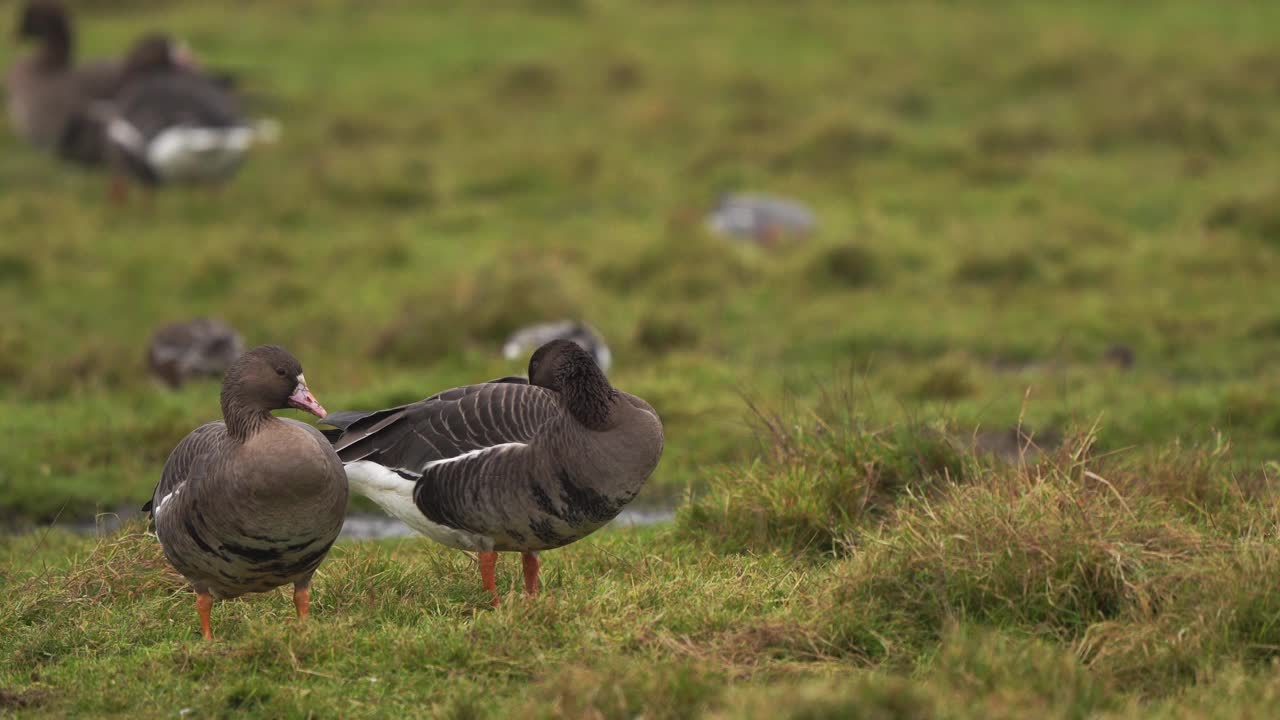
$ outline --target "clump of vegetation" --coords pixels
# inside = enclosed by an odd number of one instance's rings
[[[497,349],[509,334],[523,325],[577,316],[585,289],[575,282],[572,271],[561,261],[552,256],[538,256],[486,268],[455,277],[452,281],[434,285],[405,299],[399,311],[383,329],[370,351],[371,357],[407,365],[429,364],[456,350],[459,345],[477,344]]]
[[[708,478],[708,491],[679,510],[679,525],[684,537],[705,538],[720,551],[737,552],[777,549],[822,555],[842,552],[851,538],[881,516],[903,495],[928,493],[936,486],[965,481],[975,470],[976,460],[951,445],[944,433],[920,427],[875,429],[846,407],[822,415],[809,413],[784,414],[765,411],[752,406],[761,454],[753,463],[719,469]]]
[[[1003,123],[984,126],[975,133],[974,144],[978,151],[985,154],[1014,157],[1033,157],[1053,149],[1058,142],[1055,136],[1049,129],[1035,124],[1021,123]]]
[[[1000,287],[1016,286],[1034,282],[1039,276],[1039,266],[1030,252],[1026,250],[1015,250],[999,254],[987,254],[973,255],[963,260],[954,270],[954,279],[961,284]]]
[[[944,357],[933,364],[916,386],[916,395],[921,398],[936,400],[955,400],[972,394],[976,390],[969,361],[962,357]]]
[[[1188,102],[1188,98],[1139,97],[1123,103],[1114,103],[1103,109],[1091,132],[1089,140],[1096,149],[1109,150],[1128,144],[1163,144],[1184,150],[1192,149],[1217,155],[1228,153],[1236,143],[1236,129],[1220,114],[1196,101]]]
[[[643,68],[638,62],[627,60],[619,60],[610,64],[605,68],[604,75],[606,87],[612,92],[623,93],[630,92],[645,86],[645,74]]]
[[[698,327],[689,319],[670,312],[656,312],[647,315],[638,322],[635,337],[636,344],[648,352],[661,353],[696,346],[700,335]]]
[[[816,281],[843,287],[860,288],[874,284],[880,280],[883,269],[877,257],[871,250],[859,245],[846,244],[829,248],[814,258],[809,267],[809,274]]]
[[[507,69],[503,74],[498,86],[498,94],[501,98],[512,101],[527,102],[544,100],[552,97],[558,92],[560,84],[558,74],[554,68],[539,63],[523,63]]]
[[[836,627],[844,627],[860,652],[877,652],[855,628],[900,627],[902,643],[935,643],[948,622],[957,619],[1004,627],[1016,627],[1054,640],[1075,641],[1096,623],[1146,612],[1173,597],[1178,569],[1207,544],[1201,532],[1156,501],[1138,502],[1117,497],[1106,488],[1085,491],[1066,477],[1031,472],[953,487],[942,501],[921,500],[895,514],[894,523],[868,537],[859,555],[846,561],[836,606],[831,609]]]
[[[729,241],[702,231],[693,217],[672,219],[662,240],[637,251],[614,256],[599,264],[596,274],[599,284],[624,292],[644,292],[667,303],[677,300],[699,300],[725,293],[751,284],[760,273]]]
[[[1210,210],[1204,221],[1205,228],[1212,230],[1234,230],[1243,234],[1254,237],[1269,244],[1280,246],[1280,198],[1275,193],[1258,197],[1229,199],[1220,203]]]
[[[855,168],[863,160],[884,155],[894,147],[894,137],[888,130],[854,124],[838,123],[819,129],[800,142],[776,155],[772,164],[780,170],[800,170],[808,172],[833,174],[846,173]]]
[[[551,675],[534,687],[521,716],[551,720],[559,718],[616,718],[620,720],[640,717],[670,720],[700,717],[723,693],[724,679],[705,664],[685,661],[655,665],[633,661],[614,661],[589,665],[571,665]]]

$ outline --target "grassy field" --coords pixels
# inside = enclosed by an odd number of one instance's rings
[[[616,384],[651,401],[665,421],[669,446],[644,501],[692,498],[673,527],[606,534],[548,557],[548,595],[488,613],[468,559],[417,540],[340,545],[318,579],[315,623],[296,632],[282,595],[219,606],[216,645],[199,644],[190,600],[138,524],[102,542],[43,531],[0,541],[0,712],[169,715],[189,706],[204,714],[481,716],[499,712],[592,717],[772,717],[779,706],[799,717],[1239,716],[1271,707],[1280,691],[1272,660],[1280,644],[1272,462],[1280,453],[1280,377],[1273,361],[1280,338],[1280,235],[1280,6],[1262,2],[1013,3],[649,3],[579,0],[472,5],[305,0],[279,5],[124,3],[78,15],[84,56],[111,52],[148,27],[184,35],[211,64],[243,72],[257,112],[281,119],[285,132],[220,193],[173,191],[110,208],[104,178],[60,166],[0,134],[0,524],[23,528],[142,504],[170,448],[195,425],[218,416],[215,381],[168,393],[145,376],[146,338],[163,322],[214,313],[259,341],[294,349],[321,401],[331,409],[384,406],[522,369],[497,352],[505,333],[524,323],[577,315],[595,324],[614,345]],[[720,190],[776,191],[810,203],[821,221],[814,237],[767,250],[709,236],[699,218]],[[994,447],[1022,424],[1044,449],[1029,467],[997,463],[966,446]],[[1114,345],[1132,352],[1131,368],[1108,360]]]

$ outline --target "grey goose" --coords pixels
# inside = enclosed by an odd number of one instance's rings
[[[150,372],[170,387],[175,388],[196,377],[222,377],[233,361],[244,352],[244,343],[240,335],[223,321],[211,318],[197,318],[188,321],[171,323],[158,329],[153,336],[147,352],[147,362]]]
[[[525,591],[537,593],[540,551],[561,547],[587,536],[614,518],[638,493],[659,462],[664,443],[663,428],[657,413],[645,400],[613,388],[589,354],[572,341],[555,340],[539,348],[529,360],[529,380],[511,378],[450,389],[413,404],[369,413],[347,412],[329,414],[324,422],[339,429],[325,432],[344,463],[350,486],[420,533],[452,548],[478,552],[482,583],[498,605],[495,570],[498,551],[522,552]]]
[[[95,113],[106,126],[108,160],[118,179],[128,175],[150,186],[168,183],[212,183],[227,179],[237,170],[249,149],[256,143],[272,140],[277,131],[273,123],[252,124],[243,116],[238,99],[214,79],[184,67],[179,45],[166,35],[156,33],[141,37],[126,57],[117,93]],[[117,195],[123,186],[117,185]]]
[[[152,513],[157,537],[168,560],[195,588],[203,637],[211,640],[210,615],[213,600],[269,590],[292,582],[298,618],[308,617],[310,580],[340,533],[348,502],[347,480],[337,456],[322,434],[309,424],[272,416],[271,410],[293,407],[324,417],[326,412],[310,392],[298,361],[283,348],[266,344],[243,353],[227,371],[220,396],[224,421],[206,424],[192,431],[171,452],[151,500],[143,509]]]
[[[503,354],[506,359],[513,360],[555,339],[564,339],[573,341],[590,353],[601,369],[606,372],[610,369],[612,357],[611,352],[600,333],[586,323],[572,320],[534,324],[519,329],[510,335],[503,345]]]
[[[718,234],[740,239],[751,240],[765,244],[772,244],[783,236],[796,237],[810,234],[816,228],[816,219],[812,210],[792,200],[765,194],[740,193],[721,195],[716,206],[706,217],[705,221],[708,228]]]

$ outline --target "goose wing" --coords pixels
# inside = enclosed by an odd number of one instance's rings
[[[529,442],[544,424],[559,413],[558,399],[553,392],[527,383],[523,378],[504,378],[498,381],[450,389],[413,404],[369,413],[332,413],[324,422],[340,426],[340,430],[326,433],[343,463],[366,460],[416,476],[421,475],[429,463],[504,444]]]
[[[204,473],[211,458],[220,452],[228,437],[224,422],[216,422],[204,425],[191,432],[172,451],[163,468],[161,478],[154,491],[151,499],[141,509],[155,516],[166,500],[181,490],[188,481]]]

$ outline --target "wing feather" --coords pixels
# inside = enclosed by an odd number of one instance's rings
[[[333,433],[327,434],[343,462],[370,460],[387,467],[421,473],[428,463],[499,445],[529,442],[543,423],[558,414],[558,402],[554,393],[543,388],[505,378],[500,381],[450,389],[411,405],[370,413],[334,413],[345,426],[335,440]]]
[[[219,453],[228,439],[224,422],[219,421],[201,426],[190,433],[174,448],[165,464],[159,481],[151,498],[143,508],[144,512],[154,513],[160,506],[163,499],[180,489],[187,481],[204,472],[209,456]]]

